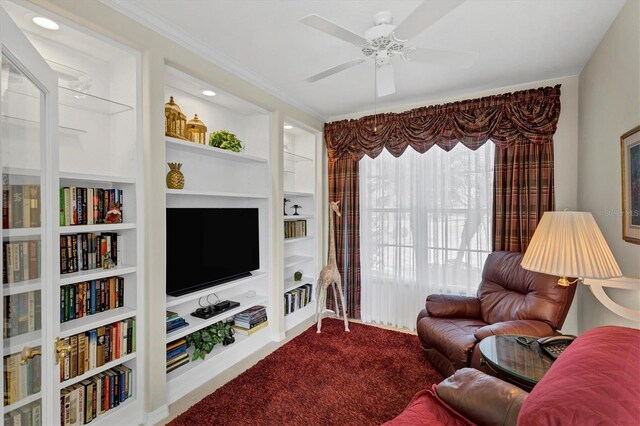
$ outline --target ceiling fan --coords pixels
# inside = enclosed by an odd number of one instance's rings
[[[306,82],[314,82],[360,64],[369,59],[375,60],[376,68],[376,81],[377,95],[381,97],[395,93],[395,80],[392,59],[397,56],[405,60],[415,61],[452,67],[467,68],[473,64],[479,55],[474,52],[464,52],[412,47],[408,45],[408,41],[429,27],[463,3],[465,0],[429,0],[422,3],[402,22],[397,26],[392,24],[392,14],[388,11],[377,12],[374,17],[375,26],[366,31],[363,37],[318,15],[314,14],[302,18],[300,22],[328,34],[360,47],[365,57],[360,57],[330,68],[307,78]]]

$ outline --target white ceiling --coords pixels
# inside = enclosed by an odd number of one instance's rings
[[[323,119],[371,109],[374,95],[374,69],[371,61],[314,83],[304,82],[305,78],[325,69],[361,56],[359,48],[299,23],[300,18],[310,14],[318,14],[361,35],[372,25],[373,14],[382,10],[392,11],[396,25],[420,4],[420,0],[371,1],[297,0],[101,0],[107,4],[167,36],[208,57],[213,61],[301,108]],[[394,59],[397,93],[377,100],[379,106],[389,106],[443,98],[482,90],[578,74],[597,46],[626,0],[468,0],[459,7],[412,40],[411,46],[479,52],[479,59],[470,69],[460,70]]]

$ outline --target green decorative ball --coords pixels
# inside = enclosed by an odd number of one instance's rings
[[[302,279],[302,272],[298,271],[294,273],[294,281],[301,281]]]

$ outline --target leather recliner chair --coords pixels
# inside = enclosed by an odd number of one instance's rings
[[[477,297],[472,297],[442,294],[429,295],[426,300],[426,307],[419,314],[417,320],[417,334],[430,363],[445,377],[449,376],[459,369],[471,366],[477,369],[487,371],[482,365],[479,349],[476,344],[486,336],[512,334],[540,337],[559,334],[555,331],[562,327],[576,290],[576,284],[567,287],[557,286],[558,277],[524,270],[520,265],[524,254],[513,252],[493,252],[488,256],[483,269],[482,280],[477,291]]]

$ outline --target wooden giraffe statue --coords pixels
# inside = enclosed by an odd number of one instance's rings
[[[341,281],[341,276],[338,270],[336,260],[335,240],[334,227],[334,219],[333,212],[340,218],[339,202],[330,202],[329,223],[329,257],[327,265],[320,272],[316,287],[316,299],[317,303],[316,310],[317,333],[321,332],[322,317],[326,306],[327,292],[329,286],[333,288],[334,303],[336,310],[336,317],[340,318],[340,308],[338,302],[338,294],[342,308],[345,327],[345,331],[350,332],[347,319]]]

